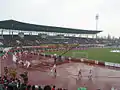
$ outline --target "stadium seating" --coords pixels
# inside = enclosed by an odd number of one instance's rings
[[[36,35],[30,36],[32,35],[25,35],[23,39],[21,38],[17,35],[12,36],[10,35],[4,35],[3,38],[3,43],[5,44],[3,45],[12,46],[22,46],[20,45],[27,46],[36,46],[42,44],[104,44],[103,40],[99,39],[88,38],[74,37],[64,37],[68,39],[53,39],[54,37],[53,36],[49,36],[49,38],[41,38]],[[0,40],[1,43],[2,41],[2,40]]]

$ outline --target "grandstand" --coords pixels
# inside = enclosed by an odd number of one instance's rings
[[[100,32],[102,31],[89,30],[75,29],[67,28],[57,27],[41,25],[38,25],[26,23],[13,20],[6,20],[4,21],[0,21],[1,40],[2,44],[3,42],[6,47],[6,45],[8,46],[23,45],[28,46],[33,45],[37,45],[35,46],[42,44],[66,44],[64,43],[71,44],[77,43],[82,44],[103,44],[103,43],[100,39],[88,38],[88,36],[94,36],[94,37]],[[80,37],[75,37],[78,36]],[[85,36],[87,37],[82,37]]]
[[[56,33],[54,32],[59,33],[63,33],[78,34],[96,34],[102,31],[98,31],[86,30],[75,29],[67,28],[56,27],[50,26],[37,25],[33,24],[25,23],[13,20],[6,20],[4,21],[0,21],[0,28],[2,29],[13,30],[11,31],[15,30],[18,31],[16,30],[23,31],[29,31],[44,32],[52,32]]]

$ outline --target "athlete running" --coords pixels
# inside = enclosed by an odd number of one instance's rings
[[[78,73],[78,79],[80,80],[82,77],[82,70],[80,69]]]
[[[90,69],[88,78],[91,80],[92,78],[92,70]]]

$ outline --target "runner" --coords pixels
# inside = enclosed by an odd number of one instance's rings
[[[55,56],[54,60],[54,64],[56,64],[57,58]]]
[[[71,57],[68,58],[69,62],[71,62]]]
[[[57,54],[54,54],[54,64],[56,64],[57,60]]]
[[[27,68],[29,68],[31,64],[28,60],[26,63],[27,63]]]
[[[57,73],[56,69],[55,67],[54,74],[55,79],[57,75]]]
[[[54,64],[54,65],[50,71],[50,74],[52,74],[52,76],[55,76],[56,72],[56,64]]]
[[[82,77],[82,70],[80,69],[78,73],[78,79],[80,80]]]
[[[92,78],[92,70],[90,69],[88,78],[89,78],[90,81]]]

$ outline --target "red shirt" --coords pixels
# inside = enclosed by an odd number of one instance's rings
[[[52,88],[52,90],[55,90],[55,88]]]

